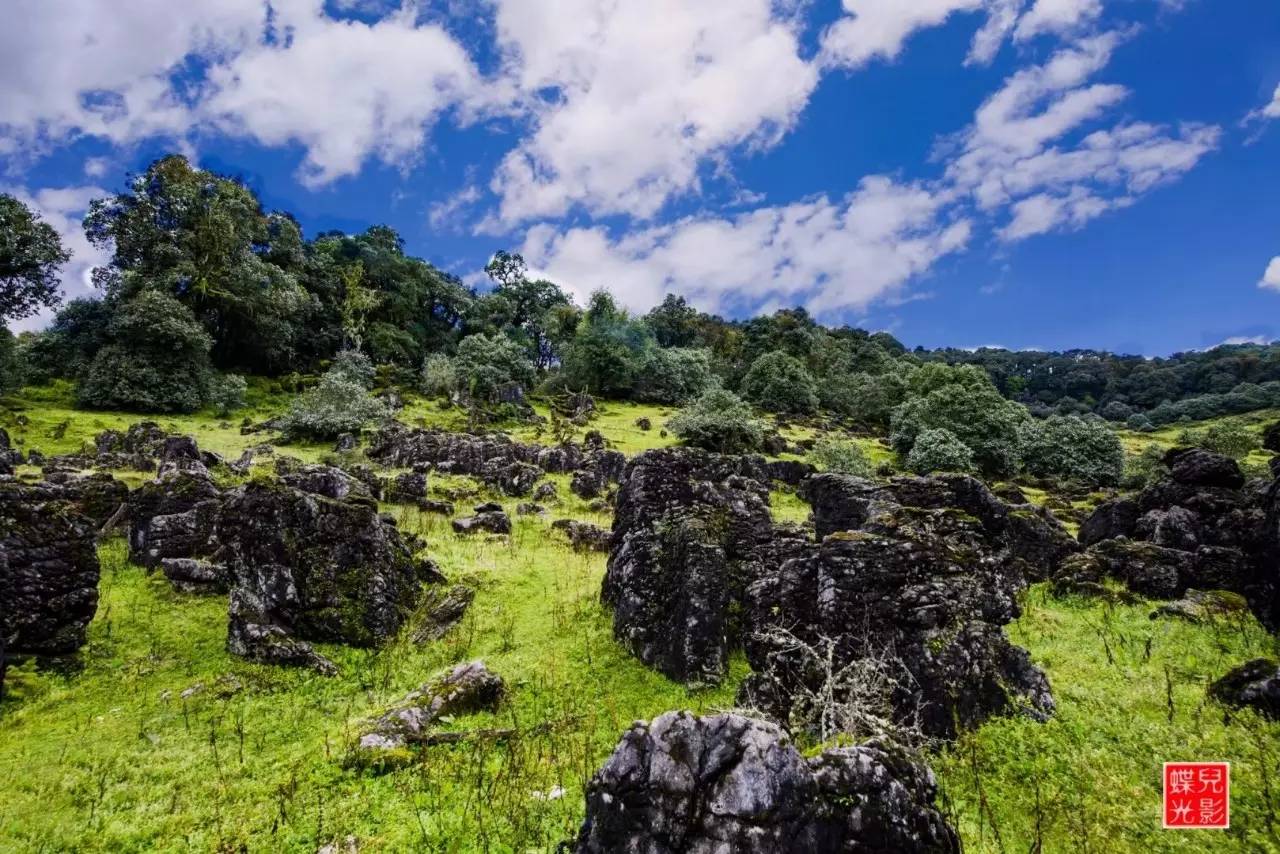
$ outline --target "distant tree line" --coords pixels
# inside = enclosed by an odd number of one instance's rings
[[[581,392],[609,398],[691,406],[679,425],[691,441],[725,449],[751,447],[761,436],[743,404],[789,417],[824,416],[889,437],[904,463],[919,470],[972,470],[995,476],[1025,470],[1062,473],[1100,484],[1118,478],[1114,448],[1100,439],[1103,419],[1140,428],[1280,405],[1280,346],[1240,345],[1152,360],[1094,351],[908,350],[889,333],[822,326],[800,307],[736,321],[699,311],[673,293],[645,314],[630,313],[602,288],[580,306],[556,284],[531,276],[521,256],[497,251],[486,268],[490,285],[476,288],[404,251],[403,239],[390,227],[376,225],[357,235],[326,231],[308,240],[290,214],[266,211],[254,193],[238,180],[195,168],[180,156],[169,156],[130,180],[124,192],[93,202],[84,222],[89,241],[111,253],[108,265],[93,271],[100,298],[70,300],[44,331],[14,337],[0,328],[0,386],[71,379],[81,406],[154,412],[190,411],[206,405],[227,413],[245,396],[244,374],[283,378],[289,386],[311,388],[286,421],[298,436],[322,436],[378,415],[381,406],[367,397],[377,378],[433,394],[503,406],[533,390],[549,396]],[[57,273],[68,257],[55,232],[14,198],[0,195],[0,322],[58,304]],[[1069,446],[1098,449],[1091,462],[1067,459]],[[825,449],[843,468],[854,467],[847,449]]]

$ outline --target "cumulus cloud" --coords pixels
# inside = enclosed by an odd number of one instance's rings
[[[577,205],[596,215],[623,214],[649,219],[673,196],[697,189],[700,166],[736,147],[765,148],[776,142],[795,122],[818,80],[818,70],[802,59],[791,21],[775,18],[770,0],[743,0],[737,3],[689,3],[678,0],[553,0],[535,5],[521,0],[498,0],[496,22],[499,41],[509,59],[507,71],[524,94],[533,132],[505,157],[490,187],[500,198],[500,219],[507,223],[563,214]]]
[[[8,188],[3,190],[23,202],[59,233],[64,247],[72,253],[72,258],[62,271],[61,280],[64,299],[98,296],[91,279],[92,268],[106,264],[110,259],[110,253],[91,245],[83,232],[82,221],[92,199],[109,196],[108,192],[98,186],[79,186],[62,188],[48,188],[32,191],[21,188]],[[46,309],[34,316],[10,323],[14,332],[43,328],[51,319],[53,312]]]
[[[1053,34],[1062,35],[1077,31],[1096,20],[1102,13],[1102,0],[1036,0],[1035,4],[1018,22],[1014,35],[1017,40],[1025,40],[1041,34]]]
[[[1074,141],[1071,136],[1128,96],[1123,86],[1088,82],[1092,76],[1106,66],[1120,39],[1115,33],[1091,36],[1055,53],[1045,64],[1018,71],[977,110],[973,124],[950,141],[959,151],[947,166],[947,177],[958,193],[970,195],[979,209],[996,215],[1007,207],[1012,218],[997,231],[1001,240],[1014,241],[1062,228],[1077,228],[1105,212],[1130,205],[1142,194],[1187,172],[1218,145],[1222,131],[1214,126],[1188,123],[1176,129],[1139,122],[1125,123],[1091,132]]]
[[[898,0],[843,0],[843,8],[846,14],[825,32],[822,39],[822,55],[827,64],[852,68],[857,68],[877,58],[892,60],[898,56],[909,36],[918,30],[940,25],[954,14],[976,11],[984,7],[988,0],[913,0],[909,3]],[[988,35],[982,43],[988,45]]]
[[[307,151],[300,178],[308,185],[319,185],[359,172],[370,155],[395,165],[417,156],[434,121],[446,110],[458,104],[481,105],[489,96],[466,51],[437,24],[417,24],[412,7],[371,24],[326,17],[321,0],[275,0],[273,24],[260,40],[227,63],[212,68],[208,80],[215,93],[203,110],[226,131],[250,136],[264,145],[301,144]]]
[[[677,291],[704,309],[723,312],[737,306],[782,306],[803,303],[818,314],[858,309],[898,291],[907,281],[931,268],[942,257],[963,248],[970,236],[970,222],[947,217],[944,196],[921,184],[902,184],[878,175],[864,180],[857,190],[840,200],[820,197],[782,206],[764,207],[733,217],[692,217],[666,226],[647,228],[614,239],[602,228],[577,228],[561,233],[548,224],[531,228],[522,251],[531,266],[582,296],[598,286],[607,286],[632,308],[646,308],[660,301],[665,293]]]
[[[1276,290],[1280,290],[1280,255],[1271,260],[1259,283],[1259,287]]]
[[[0,140],[7,139],[11,150],[80,133],[98,136],[125,143],[149,135],[185,132],[191,120],[186,94],[175,87],[170,75],[193,54],[216,57],[243,47],[261,28],[267,12],[262,0],[187,0],[178,11],[169,0],[141,0],[106,4],[92,0],[14,0],[4,9],[8,25],[0,28],[0,76],[6,83],[0,102]]]

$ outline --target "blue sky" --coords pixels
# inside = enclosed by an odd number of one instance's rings
[[[1280,339],[1280,5],[1274,0],[666,0],[500,0],[403,3],[380,0],[9,0],[0,44],[0,186],[38,207],[76,253],[63,281],[69,295],[88,293],[87,271],[105,256],[83,240],[78,221],[90,199],[116,189],[158,155],[180,150],[202,166],[244,178],[269,207],[294,212],[309,233],[387,223],[401,232],[410,251],[471,281],[495,249],[522,250],[532,268],[581,296],[603,285],[640,311],[674,290],[707,310],[737,316],[803,304],[824,320],[889,330],[910,346],[1093,347],[1155,355],[1228,341]]]

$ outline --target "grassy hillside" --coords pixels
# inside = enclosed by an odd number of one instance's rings
[[[307,851],[352,835],[362,851],[549,851],[575,833],[583,812],[582,787],[631,721],[677,707],[708,711],[730,708],[746,662],[735,658],[727,684],[711,690],[686,690],[642,665],[613,642],[610,614],[597,602],[605,556],[575,553],[549,523],[565,516],[608,525],[558,479],[561,498],[546,519],[514,516],[515,500],[501,499],[516,524],[510,540],[458,537],[441,517],[389,504],[404,530],[421,533],[446,575],[477,587],[477,599],[462,624],[440,641],[418,646],[405,639],[376,652],[321,645],[342,671],[337,678],[250,664],[225,652],[226,598],[184,595],[129,563],[122,541],[102,545],[102,601],[78,670],[54,673],[26,665],[10,674],[15,695],[0,708],[0,851]],[[1206,679],[1251,656],[1276,653],[1276,642],[1250,618],[1202,626],[1147,618],[1153,606],[1055,598],[1040,585],[1025,596],[1024,615],[1007,630],[1048,674],[1058,706],[1057,718],[1044,726],[1023,720],[994,720],[933,757],[947,809],[971,852],[1280,850],[1280,724],[1225,710],[1205,696]],[[345,765],[346,749],[361,723],[450,664],[481,657],[513,690],[502,711],[448,722],[475,737],[424,749],[411,765],[383,775]],[[1163,760],[1231,760],[1233,775],[1232,830],[1226,833],[1165,832],[1159,829],[1159,779]],[[11,433],[48,454],[73,450],[101,429],[126,427],[137,415],[75,412],[62,390],[48,389],[23,397]],[[629,453],[669,442],[658,432],[668,410],[609,403],[592,426]],[[232,456],[263,437],[239,435],[240,413],[226,422],[204,413],[157,420],[166,428],[195,434],[202,446]],[[449,426],[459,413],[412,398],[402,420]],[[249,416],[259,421],[285,408],[288,396],[255,386]],[[800,521],[808,510],[793,494],[773,494],[775,520]],[[432,487],[495,497],[467,478],[432,478]],[[315,460],[328,448],[306,445],[286,452]],[[1162,434],[1140,434],[1126,441],[1162,441]],[[641,415],[653,419],[650,432],[634,426]]]

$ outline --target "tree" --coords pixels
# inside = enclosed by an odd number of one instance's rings
[[[231,411],[241,408],[245,405],[245,398],[247,390],[247,383],[243,376],[235,374],[223,374],[215,377],[210,381],[208,395],[208,402],[213,406],[218,417],[227,417]]]
[[[637,400],[671,404],[683,403],[697,397],[714,382],[709,352],[703,349],[683,348],[650,348],[642,358],[637,370],[633,397]]]
[[[808,455],[809,460],[821,470],[864,477],[870,476],[872,469],[870,462],[859,444],[852,440],[826,434],[817,440]]]
[[[79,403],[90,408],[121,409],[144,412],[190,412],[199,408],[205,400],[210,376],[209,353],[213,342],[187,307],[169,295],[155,291],[145,291],[120,305],[108,323],[105,346],[98,350],[77,392]]]
[[[1025,408],[1000,396],[984,373],[982,383],[950,383],[937,386],[923,396],[912,397],[895,409],[891,419],[891,443],[902,459],[907,459],[919,435],[930,429],[945,429],[971,450],[976,468],[987,476],[1006,476],[1015,472],[1019,464],[1018,428],[1030,418]]]
[[[71,256],[63,247],[58,233],[13,196],[0,193],[0,323],[29,317],[42,307],[55,307],[60,300],[58,272]]]
[[[357,262],[341,270],[340,274],[343,286],[343,296],[340,309],[343,333],[346,345],[359,352],[362,348],[364,334],[370,312],[376,308],[380,302],[379,294],[364,284],[364,269],[362,263]]]
[[[447,356],[441,353],[435,353],[427,356],[423,363],[421,374],[422,379],[421,386],[422,390],[426,395],[434,397],[449,397],[457,387],[457,377],[453,361]]]
[[[722,453],[745,453],[759,449],[763,441],[764,425],[755,416],[748,404],[728,390],[715,386],[700,395],[694,402],[668,421],[668,428],[686,444]]]
[[[1021,452],[1026,470],[1034,476],[1060,478],[1094,486],[1111,486],[1120,483],[1124,467],[1124,450],[1119,438],[1106,422],[1096,416],[1052,416],[1045,421],[1025,421],[1020,430]]]
[[[1179,444],[1198,447],[1238,459],[1245,458],[1251,451],[1260,447],[1260,438],[1243,425],[1233,421],[1222,421],[1213,423],[1201,430],[1183,430],[1178,437]]]
[[[798,359],[781,351],[775,351],[761,356],[754,361],[742,382],[742,392],[749,399],[764,409],[775,412],[794,413],[811,413],[817,409],[818,397],[816,385],[812,377]]]
[[[493,401],[501,389],[513,383],[527,388],[534,380],[535,373],[533,365],[524,349],[510,339],[500,334],[488,335],[481,333],[464,338],[459,345],[453,366],[456,377],[473,399],[483,401]]]
[[[279,265],[294,256],[301,239],[295,223],[286,217],[266,215],[253,192],[238,181],[192,167],[184,157],[173,155],[158,160],[130,182],[128,191],[92,203],[84,222],[86,237],[96,246],[113,251],[111,263],[94,274],[109,298],[127,300],[146,290],[163,292],[187,305],[212,338],[214,363],[223,368],[243,367],[261,372],[278,369],[292,362],[299,339],[313,334],[307,319],[310,297],[297,281],[297,271]]]
[[[916,439],[906,460],[906,468],[918,474],[927,474],[938,471],[968,473],[974,470],[973,451],[947,429],[929,429],[921,433]]]
[[[697,310],[688,305],[684,297],[668,293],[661,304],[651,309],[645,317],[645,323],[652,332],[659,346],[665,348],[684,348],[693,346],[699,337],[700,316]]]
[[[631,393],[643,356],[653,345],[651,334],[644,324],[634,319],[618,305],[607,291],[599,290],[593,293],[565,355],[563,368],[565,381],[572,387],[608,397],[625,398]]]

